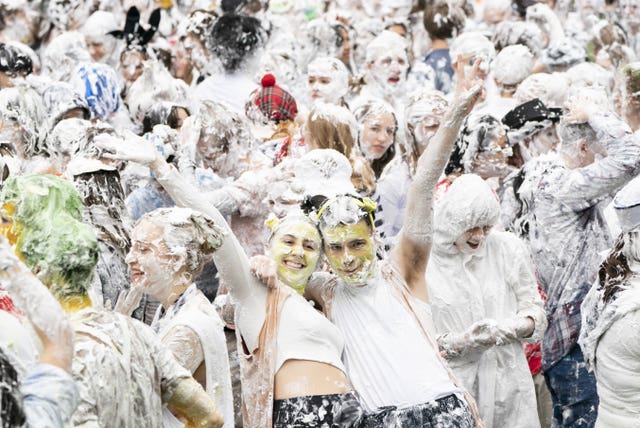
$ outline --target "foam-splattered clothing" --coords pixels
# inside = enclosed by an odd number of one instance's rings
[[[61,428],[66,427],[75,409],[79,399],[77,386],[70,374],[60,368],[47,364],[36,364],[29,372],[23,381],[20,388],[24,402],[24,411],[27,421],[27,428]]]
[[[583,350],[587,366],[595,372],[598,394],[600,399],[596,427],[609,427],[638,426],[640,422],[640,342],[638,338],[638,328],[640,324],[640,279],[636,274],[624,284],[625,289],[616,293],[612,301],[604,303],[602,299],[604,290],[596,284],[590,291],[582,304],[582,316],[583,322],[579,342]]]
[[[640,164],[640,139],[633,136],[627,125],[611,115],[596,114],[588,121],[597,134],[598,142],[606,148],[608,156],[584,168],[567,169],[558,157],[546,157],[531,161],[524,169],[538,172],[533,174],[527,174],[519,193],[528,211],[526,218],[529,227],[528,240],[542,287],[548,298],[545,305],[549,323],[543,342],[543,370],[547,370],[569,353],[577,341],[580,329],[580,306],[596,277],[597,269],[601,260],[600,252],[609,248],[611,240],[603,212],[610,196],[637,175]]]
[[[546,327],[546,317],[537,286],[530,255],[524,244],[513,234],[506,232],[491,232],[473,254],[462,253],[454,243],[467,231],[476,227],[494,225],[499,217],[499,206],[492,191],[479,177],[463,175],[454,182],[436,207],[433,249],[426,273],[428,287],[436,330],[439,335],[454,332],[463,332],[476,322],[486,319],[493,319],[500,325],[511,319],[530,317],[534,322],[534,332],[524,341],[533,343],[541,339]],[[488,427],[538,427],[535,391],[521,342],[514,340],[486,350],[475,350],[450,358],[448,362],[455,375],[476,399],[482,419]]]
[[[234,426],[233,403],[229,364],[225,337],[223,331],[224,325],[215,309],[193,283],[166,311],[160,306],[151,325],[161,338],[163,343],[173,354],[181,365],[195,375],[199,367],[204,364],[206,370],[205,379],[206,390],[224,419],[226,428],[230,428]],[[170,419],[177,423],[171,426],[182,427],[182,423],[178,421],[165,410],[165,420]]]
[[[72,317],[75,333],[75,345],[72,372],[80,393],[80,401],[72,420],[72,425],[81,427],[98,426],[111,426],[124,428],[153,427],[162,427],[162,405],[170,399],[179,381],[190,377],[190,373],[178,364],[169,351],[163,346],[150,328],[138,321],[113,312],[89,308],[76,313]]]
[[[432,51],[425,57],[424,62],[426,65],[433,69],[434,73],[434,85],[437,90],[447,93],[451,91],[454,72],[451,61],[449,49],[437,49]]]

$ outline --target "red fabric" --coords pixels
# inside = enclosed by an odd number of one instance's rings
[[[15,306],[12,300],[6,291],[0,289],[0,310],[5,311],[14,315],[21,315],[21,313]]]
[[[250,103],[255,104],[264,116],[269,119],[277,122],[289,120],[294,120],[298,111],[295,99],[286,91],[274,83],[274,85],[260,88],[253,92]]]
[[[286,156],[288,156],[289,149],[291,142],[291,137],[287,137],[280,148],[280,149],[276,155],[274,161],[274,166],[278,165]]]
[[[533,376],[541,372],[542,365],[542,361],[541,342],[539,342],[534,344],[528,343],[523,344],[530,371]],[[538,280],[538,290],[543,301],[544,302],[547,298],[545,294],[542,290]],[[537,279],[537,272],[536,277]]]

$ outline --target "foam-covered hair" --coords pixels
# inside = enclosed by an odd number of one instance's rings
[[[144,221],[148,221],[162,228],[162,238],[172,255],[181,256],[189,272],[195,275],[201,272],[204,262],[204,256],[217,250],[223,243],[225,232],[206,215],[188,208],[161,208],[150,212],[141,217],[138,224]]]
[[[87,63],[79,66],[75,71],[72,82],[77,91],[83,96],[89,106],[93,116],[105,120],[119,109],[120,105],[120,91],[117,74],[111,67],[105,64],[97,63]]]
[[[233,72],[240,68],[244,63],[245,59],[257,50],[260,46],[264,45],[266,38],[266,33],[262,26],[260,21],[256,18],[244,15],[229,13],[221,16],[214,24],[211,33],[211,45],[213,53],[217,56],[225,70],[228,72]]]
[[[29,175],[9,178],[5,183],[0,198],[6,216],[13,222],[11,234],[17,236],[16,249],[23,258],[26,264],[51,291],[57,299],[62,301],[86,295],[92,280],[99,253],[97,239],[92,228],[82,222],[82,200],[71,183],[51,175]]]

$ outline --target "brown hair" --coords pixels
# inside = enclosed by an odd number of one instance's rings
[[[619,235],[610,253],[600,266],[598,276],[599,287],[603,289],[603,302],[608,303],[617,292],[623,289],[623,283],[631,276],[632,272],[630,268],[626,257],[623,252],[625,244],[625,233]]]
[[[460,32],[464,26],[465,22],[465,15],[463,10],[456,6],[451,6],[446,2],[437,1],[425,7],[423,18],[424,27],[431,39],[450,39]]]
[[[333,122],[316,113],[313,109],[309,114],[306,124],[316,146],[320,149],[332,149],[337,151],[344,155],[349,161],[352,167],[352,173],[351,180],[355,188],[361,193],[368,195],[372,194],[375,190],[375,174],[368,162],[364,161],[358,153],[354,152],[353,148],[355,144],[352,128],[347,121]]]

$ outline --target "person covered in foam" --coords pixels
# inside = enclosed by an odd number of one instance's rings
[[[606,258],[600,265],[597,279],[581,305],[582,325],[578,342],[583,350],[587,366],[595,374],[599,399],[598,412],[596,426],[607,427],[629,426],[635,424],[640,414],[640,404],[638,400],[638,378],[640,371],[637,358],[638,352],[637,327],[640,316],[640,283],[637,276],[640,270],[640,181],[636,178],[621,190],[614,198],[614,208],[619,220],[621,230]]]
[[[115,309],[127,315],[137,307],[142,294],[150,294],[161,302],[150,327],[157,333],[165,347],[170,350],[181,366],[188,370],[206,391],[225,421],[224,427],[233,427],[234,416],[229,364],[225,337],[223,331],[224,324],[213,306],[196,286],[194,280],[202,271],[206,256],[220,247],[224,238],[222,231],[206,216],[188,209],[175,207],[155,210],[146,214],[138,221],[131,234],[131,248],[126,259],[131,275],[132,290],[121,295]],[[165,409],[163,415],[163,427],[182,427],[183,423]]]
[[[496,196],[486,182],[476,175],[466,174],[458,178],[440,200],[434,213],[434,244],[426,274],[429,279],[428,288],[438,343],[455,375],[476,399],[485,426],[538,427],[535,390],[521,342],[535,343],[541,339],[547,324],[542,301],[538,293],[534,270],[527,247],[514,234],[493,230],[500,217],[500,206]]]
[[[81,199],[70,183],[51,175],[33,175],[13,178],[6,182],[0,195],[3,217],[8,223],[1,231],[15,247],[16,253],[49,289],[72,320],[75,335],[72,373],[79,390],[79,404],[71,419],[72,424],[115,425],[129,427],[149,424],[160,427],[162,406],[166,404],[189,422],[217,428],[222,425],[222,419],[204,391],[160,343],[148,327],[137,321],[103,309],[93,307],[88,292],[98,255],[98,244],[92,229],[81,222]],[[114,401],[114,397],[130,397],[125,401]]]

